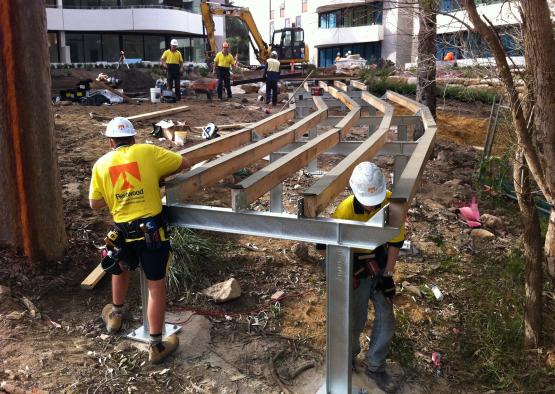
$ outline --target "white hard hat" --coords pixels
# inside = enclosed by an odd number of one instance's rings
[[[276,51],[275,50],[271,52],[271,55],[276,56],[278,55]]]
[[[386,189],[384,177],[379,167],[370,162],[361,162],[355,167],[349,180],[349,184],[357,200],[364,206],[375,206],[382,203],[386,196]]]
[[[178,46],[178,41],[176,39],[172,39],[170,43],[170,45],[174,46]]]
[[[105,136],[111,138],[130,137],[136,135],[136,131],[133,126],[131,122],[126,118],[122,117],[116,117],[109,122],[106,128]]]

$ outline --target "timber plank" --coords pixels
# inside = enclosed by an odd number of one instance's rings
[[[364,91],[362,92],[361,93],[361,99],[380,111],[380,112],[385,113],[389,108],[392,112],[394,110],[393,106],[377,97],[369,93],[369,92]]]
[[[105,272],[102,268],[101,264],[98,264],[94,269],[81,283],[81,288],[89,290],[92,290],[104,276]]]
[[[204,142],[177,152],[186,157],[191,165],[211,158],[218,154],[230,151],[234,148],[250,142],[252,138],[252,132],[263,135],[276,128],[281,124],[293,119],[294,115],[294,109],[287,109],[254,123],[247,127],[228,134],[222,137]]]
[[[141,121],[153,118],[160,117],[177,113],[182,112],[188,110],[189,106],[182,106],[178,107],[168,109],[152,112],[135,115],[126,118],[129,120],[132,121]]]
[[[353,80],[350,81],[351,86],[352,86],[357,89],[364,91],[367,91],[367,85],[364,83],[359,81]]]
[[[232,205],[233,209],[242,209],[280,183],[294,172],[305,166],[313,159],[321,153],[339,143],[340,139],[340,130],[336,128],[332,129],[310,140],[305,144],[265,167],[233,187],[232,194]]]
[[[311,114],[284,130],[274,134],[254,143],[245,146],[183,174],[178,175],[170,182],[171,186],[179,189],[177,192],[181,199],[192,195],[202,187],[208,186],[229,175],[253,163],[263,157],[293,142],[300,137],[306,132],[316,126],[321,120],[327,116],[327,110],[321,110]]]

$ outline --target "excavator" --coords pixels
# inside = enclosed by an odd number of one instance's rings
[[[309,56],[308,52],[308,48],[304,41],[304,30],[299,27],[292,27],[275,30],[272,36],[272,41],[269,46],[263,39],[248,8],[210,2],[206,0],[201,0],[200,6],[204,25],[206,30],[209,50],[207,50],[206,55],[207,63],[211,63],[218,51],[214,34],[215,30],[213,15],[219,15],[235,17],[241,20],[247,28],[249,32],[249,40],[257,59],[261,64],[265,64],[272,51],[276,51],[279,59],[282,66],[288,66],[292,63],[308,63]]]

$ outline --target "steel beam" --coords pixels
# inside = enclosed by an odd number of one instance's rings
[[[180,227],[228,233],[292,240],[315,243],[372,249],[386,242],[399,233],[399,228],[388,226],[382,227],[360,222],[325,218],[305,219],[295,215],[266,212],[242,211],[234,211],[228,208],[210,207],[176,203],[167,206],[171,225]]]

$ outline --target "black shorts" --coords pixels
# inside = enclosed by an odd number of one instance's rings
[[[163,241],[162,240],[160,248],[152,249],[147,248],[144,240],[136,240],[138,241],[127,242],[120,255],[120,260],[132,270],[136,269],[140,264],[144,272],[147,279],[152,281],[156,281],[164,278],[172,257],[172,252],[169,240]]]

